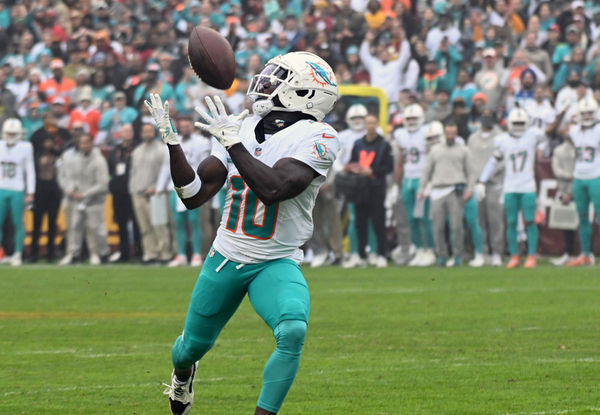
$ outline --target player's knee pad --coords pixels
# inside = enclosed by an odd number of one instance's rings
[[[284,320],[278,324],[274,331],[274,335],[277,343],[277,348],[281,351],[296,354],[300,354],[304,342],[307,326],[306,322],[299,320]]]
[[[214,339],[197,339],[182,335],[178,337],[172,349],[172,354],[173,366],[176,368],[185,368],[190,366],[200,359],[211,349],[214,344]]]

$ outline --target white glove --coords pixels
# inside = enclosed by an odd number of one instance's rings
[[[222,102],[219,96],[214,96],[214,102],[209,96],[205,97],[206,104],[212,116],[208,114],[200,107],[194,108],[206,123],[195,122],[195,126],[207,132],[216,138],[227,150],[234,145],[240,142],[239,131],[242,123],[249,113],[247,109],[237,115],[228,115]]]
[[[485,197],[486,193],[486,187],[484,183],[478,182],[475,186],[474,190],[475,196],[477,202],[481,202]]]
[[[179,142],[176,129],[171,120],[169,114],[169,104],[167,100],[164,105],[159,95],[155,93],[150,93],[150,102],[146,99],[145,104],[154,120],[161,134],[162,140],[165,144],[175,145],[179,144]]]

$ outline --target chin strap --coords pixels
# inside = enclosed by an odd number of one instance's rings
[[[263,117],[273,110],[274,104],[270,99],[262,99],[264,100],[259,100],[253,103],[252,107],[253,111],[254,114],[257,115],[262,118]]]

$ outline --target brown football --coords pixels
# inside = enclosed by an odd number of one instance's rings
[[[209,85],[222,90],[230,88],[234,80],[236,71],[236,67],[233,50],[229,42],[219,33],[213,29],[201,26],[195,26],[190,34],[188,48],[188,56],[190,64],[200,79]]]

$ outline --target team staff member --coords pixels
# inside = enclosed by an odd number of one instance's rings
[[[474,177],[470,153],[467,147],[456,142],[458,131],[457,124],[450,122],[445,125],[442,141],[432,148],[428,156],[419,184],[418,199],[423,199],[429,186],[431,186],[430,194],[433,223],[433,233],[438,265],[445,266],[448,255],[448,250],[445,231],[447,218],[449,218],[452,238],[452,243],[455,266],[461,266],[464,247],[464,235],[463,220],[465,203],[471,198],[474,181]]]
[[[354,143],[349,164],[345,166],[347,171],[369,177],[368,197],[355,204],[356,218],[356,228],[358,236],[358,247],[360,258],[366,262],[366,250],[368,231],[368,220],[372,223],[377,239],[377,258],[374,263],[378,267],[387,267],[387,243],[385,223],[386,176],[393,171],[394,167],[390,144],[377,132],[378,118],[374,115],[367,115],[365,119],[366,135]]]

